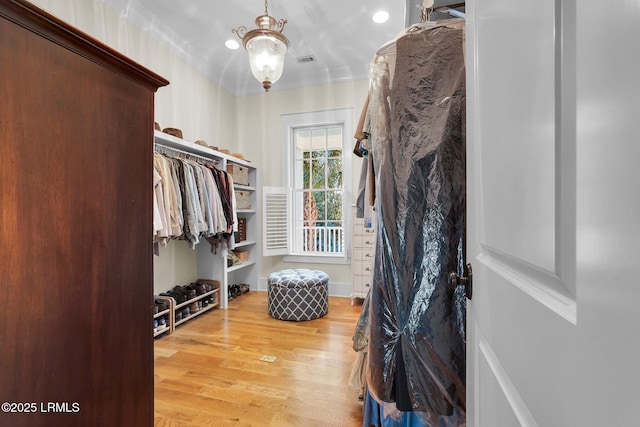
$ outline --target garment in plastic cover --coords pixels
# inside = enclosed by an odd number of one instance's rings
[[[463,288],[454,289],[449,282],[449,272],[464,273],[465,205],[465,75],[463,51],[463,29],[442,26],[408,33],[397,40],[395,53],[372,64],[370,108],[372,115],[372,146],[376,177],[378,228],[373,285],[371,291],[371,305],[368,383],[370,393],[380,402],[394,402],[399,411],[422,411],[431,425],[437,425],[442,416],[460,414],[460,422],[464,423],[465,401],[465,327],[466,301]]]

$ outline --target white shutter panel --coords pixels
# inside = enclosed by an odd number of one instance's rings
[[[282,187],[263,187],[263,255],[268,256],[285,255],[289,254],[289,247],[290,235],[289,190]]]

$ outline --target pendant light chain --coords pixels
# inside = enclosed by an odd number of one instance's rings
[[[268,0],[265,0],[265,15],[268,15]]]

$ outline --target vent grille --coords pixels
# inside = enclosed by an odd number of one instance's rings
[[[306,63],[310,63],[315,61],[315,57],[311,55],[306,55],[308,56],[302,56],[297,58],[298,63],[304,64]]]

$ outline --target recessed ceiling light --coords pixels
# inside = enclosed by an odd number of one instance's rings
[[[372,18],[375,23],[382,23],[386,22],[389,18],[390,16],[388,12],[383,10],[382,10],[375,13]]]
[[[240,47],[239,43],[236,40],[230,39],[225,42],[225,46],[230,49],[235,50],[239,48]]]

